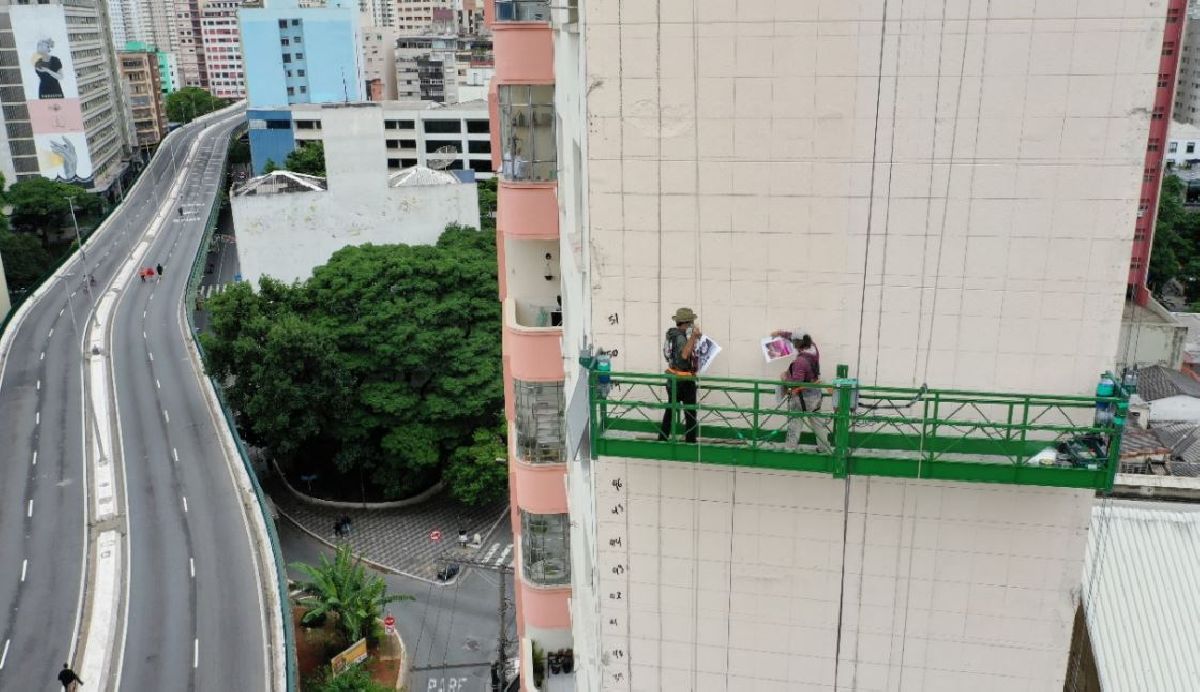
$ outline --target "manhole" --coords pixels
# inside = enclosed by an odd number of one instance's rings
[[[470,638],[464,639],[464,648],[469,651],[474,652],[479,651],[481,647],[477,640]]]

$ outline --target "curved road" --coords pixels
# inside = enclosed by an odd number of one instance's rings
[[[127,486],[127,619],[117,627],[116,647],[124,633],[123,657],[118,653],[117,690],[259,690],[268,688],[268,643],[258,565],[233,480],[186,347],[181,304],[190,267],[217,189],[228,134],[245,115],[234,114],[219,121],[203,135],[200,124],[181,128],[163,144],[137,187],[114,213],[108,228],[86,245],[87,256],[67,268],[71,275],[41,297],[14,331],[0,374],[0,585],[0,690],[57,690],[54,674],[75,653],[84,578],[85,529],[81,333],[92,311],[92,294],[112,289],[118,296],[110,339],[123,476]],[[174,210],[183,203],[187,215],[172,213],[153,237],[143,264],[164,264],[162,281],[124,283],[115,273],[143,238],[161,207]],[[177,174],[185,177],[177,199],[167,199]],[[86,290],[81,279],[86,271],[95,273],[97,289]],[[191,160],[187,157],[198,137],[200,144]]]

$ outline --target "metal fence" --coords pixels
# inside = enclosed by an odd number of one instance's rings
[[[707,377],[683,378],[663,373],[633,373],[591,374],[591,417],[593,449],[613,455],[825,472],[840,476],[854,474],[1079,487],[1110,487],[1118,465],[1121,428],[1128,398],[1120,390],[1112,397],[1003,393],[861,385],[846,376],[846,366],[839,366],[839,378],[827,383],[786,383],[776,380]]]

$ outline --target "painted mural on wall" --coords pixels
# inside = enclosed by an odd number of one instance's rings
[[[41,173],[45,177],[66,182],[91,183],[93,167],[86,141],[77,81],[69,46],[64,12],[62,5],[16,5],[9,9],[17,51],[21,61],[21,76]]]

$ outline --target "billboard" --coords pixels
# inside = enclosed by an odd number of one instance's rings
[[[16,5],[8,8],[19,60],[23,87],[42,176],[66,182],[90,183],[93,175],[93,166],[86,141],[77,81],[68,41],[64,10],[61,5]]]

